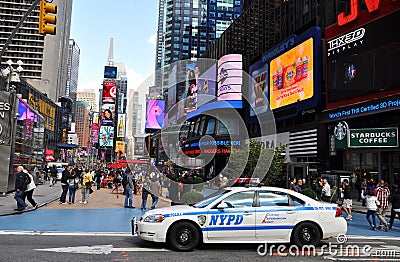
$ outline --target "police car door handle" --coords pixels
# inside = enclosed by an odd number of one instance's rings
[[[286,211],[287,214],[295,214],[297,212],[295,211]]]
[[[253,214],[250,212],[245,212],[244,211],[243,216],[248,216]]]

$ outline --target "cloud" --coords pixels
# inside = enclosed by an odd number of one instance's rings
[[[150,36],[147,41],[152,44],[154,51],[156,50],[157,38],[157,32],[156,32]]]

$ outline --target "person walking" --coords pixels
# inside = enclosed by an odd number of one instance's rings
[[[379,201],[380,205],[377,210],[377,216],[380,221],[379,229],[388,228],[388,223],[385,218],[386,214],[388,210],[390,197],[390,190],[388,186],[388,183],[381,180],[376,189],[377,195],[377,200]]]
[[[26,175],[30,177],[30,182],[31,183],[27,184],[27,187],[24,193],[24,197],[23,198],[25,202],[25,196],[30,203],[31,203],[32,207],[36,209],[38,207],[38,203],[33,199],[33,194],[34,190],[36,187],[33,176],[25,169],[23,170]]]
[[[352,204],[351,187],[350,187],[348,179],[344,179],[342,183],[342,187],[341,190],[343,194],[343,203],[342,205],[343,209],[347,215],[345,219],[348,220],[352,220],[352,213],[351,215]]]
[[[125,193],[125,198],[124,207],[127,208],[134,208],[132,204],[133,202],[133,191],[134,183],[133,185],[132,174],[129,172],[125,174],[125,178],[126,182],[124,189],[126,194]]]
[[[26,177],[27,175],[23,172],[23,168],[22,166],[18,166],[16,170],[17,171],[15,185],[15,192],[14,199],[16,200],[17,204],[17,209],[14,210],[17,211],[22,211],[28,206],[23,199],[24,193],[27,187],[26,182]]]
[[[76,190],[78,187],[78,183],[79,179],[77,177],[75,172],[73,170],[72,173],[68,180],[69,188],[69,199],[68,204],[74,204],[75,198],[75,194]]]
[[[89,201],[89,196],[93,180],[93,178],[88,168],[86,168],[82,180],[82,198],[80,202],[80,203],[85,204],[87,204]]]
[[[362,200],[362,206],[366,206],[366,198],[361,197],[366,194],[365,193],[367,189],[367,180],[368,179],[364,178],[362,183],[361,184],[361,192],[360,196]]]
[[[152,199],[152,202],[151,209],[155,209],[156,205],[157,205],[159,198],[158,196],[161,195],[161,186],[157,178],[157,175],[154,175],[151,180],[150,186],[150,190]]]
[[[400,219],[400,190],[398,186],[396,184],[392,193],[391,199],[392,201],[391,215],[390,220],[388,226],[388,230],[392,229],[393,224],[396,216]]]
[[[98,170],[95,172],[96,174],[94,178],[95,181],[97,186],[97,190],[100,190],[101,186],[102,174],[100,170]]]
[[[324,179],[323,182],[323,186],[321,191],[322,199],[325,202],[330,202],[331,200],[331,192],[330,185],[327,180],[328,179]]]
[[[55,185],[57,181],[57,176],[58,172],[56,167],[54,164],[50,169],[50,184],[49,186],[51,187]]]
[[[69,187],[68,180],[69,180],[71,176],[72,166],[73,165],[69,164],[68,165],[64,170],[62,173],[61,181],[62,189],[62,193],[59,200],[60,204],[67,204],[66,199]]]
[[[145,188],[149,185],[143,185],[142,188],[142,199],[141,210],[144,212],[146,210],[147,200],[149,193],[149,191]]]
[[[376,231],[377,225],[376,221],[376,217],[377,209],[380,204],[377,199],[376,195],[373,190],[369,189],[367,189],[365,195],[364,193],[361,197],[366,200],[367,211],[366,218],[369,223],[372,230]],[[372,217],[372,222],[371,219],[371,215]]]

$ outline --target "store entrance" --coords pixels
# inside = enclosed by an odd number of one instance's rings
[[[320,163],[316,162],[294,162],[292,163],[287,163],[286,169],[287,171],[287,188],[289,185],[291,177],[292,178],[301,179],[305,179],[306,181],[305,185],[309,188],[313,180],[318,178],[318,172],[317,165]]]

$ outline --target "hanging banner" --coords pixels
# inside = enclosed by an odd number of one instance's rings
[[[98,137],[99,135],[99,125],[98,123],[94,123],[92,124],[91,133],[91,139],[92,143],[98,143],[99,141]]]
[[[126,114],[118,114],[118,120],[117,124],[118,122],[117,131],[117,137],[120,138],[121,138],[125,137],[125,128],[126,118]]]

